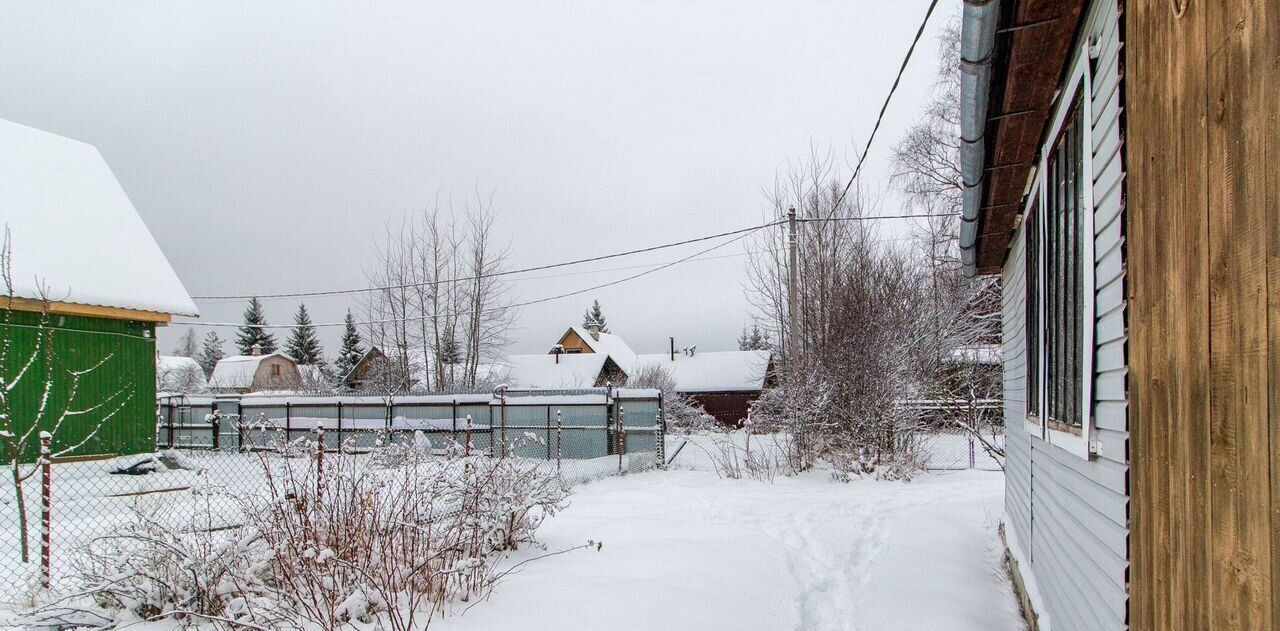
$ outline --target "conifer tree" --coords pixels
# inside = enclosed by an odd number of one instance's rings
[[[339,377],[344,377],[351,371],[364,355],[360,337],[351,313],[349,309],[344,319],[345,325],[339,352],[335,362],[335,369]]]
[[[214,331],[210,331],[206,335],[203,341],[201,352],[197,360],[205,374],[206,378],[211,377],[214,368],[219,360],[223,359],[226,356],[223,348],[223,341]]]
[[[301,365],[315,365],[323,363],[323,349],[318,337],[315,327],[304,304],[300,304],[299,309],[295,315],[294,326],[286,343],[285,352]]]
[[[593,300],[592,306],[584,313],[583,328],[589,327],[593,323],[598,324],[602,333],[609,333],[607,322],[598,300]]]
[[[743,351],[754,350],[771,350],[771,343],[767,333],[763,332],[757,324],[752,324],[750,329],[744,328],[742,333],[738,339],[739,349]]]
[[[176,356],[196,358],[199,351],[195,335],[194,329],[188,328],[184,335],[183,334],[173,352]]]
[[[275,337],[264,328],[268,323],[260,301],[255,296],[250,302],[244,313],[245,326],[239,328],[236,339],[236,345],[242,355],[250,355],[255,344],[259,345],[263,354],[271,353],[277,351],[277,343]]]

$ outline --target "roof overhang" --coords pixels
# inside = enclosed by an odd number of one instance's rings
[[[166,313],[95,305],[87,305],[65,302],[47,301],[5,296],[0,299],[0,309],[9,309],[20,311],[83,317],[146,322],[164,325],[171,322],[172,316]]]
[[[1085,0],[965,0],[962,25],[961,158],[964,192],[960,243],[964,270],[967,276],[999,273],[1021,208],[1028,178],[1034,164],[1083,11]]]

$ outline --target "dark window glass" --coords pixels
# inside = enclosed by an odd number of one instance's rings
[[[1085,191],[1083,160],[1088,153],[1084,149],[1080,101],[1078,96],[1046,161],[1044,209],[1042,216],[1045,233],[1040,255],[1045,271],[1045,301],[1047,320],[1043,329],[1045,336],[1043,347],[1047,362],[1043,381],[1046,385],[1046,413],[1051,427],[1078,432],[1083,423],[1081,399],[1083,388],[1084,297],[1083,292],[1084,268],[1093,262],[1082,260],[1084,237],[1082,215],[1087,210],[1082,202]]]
[[[1040,416],[1040,370],[1041,346],[1040,285],[1039,281],[1041,240],[1040,235],[1040,210],[1039,197],[1033,200],[1025,222],[1026,238],[1025,253],[1026,311],[1026,372],[1027,378],[1026,415]]]

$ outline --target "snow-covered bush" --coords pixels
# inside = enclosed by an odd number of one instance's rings
[[[700,432],[714,431],[721,428],[714,417],[706,413],[703,407],[691,398],[679,393],[676,389],[677,381],[669,370],[658,364],[642,364],[627,378],[627,386],[633,388],[649,388],[661,390],[663,398],[663,415],[668,433],[679,435]]]
[[[710,445],[703,447],[713,463],[718,474],[729,479],[747,478],[760,481],[773,482],[778,475],[789,476],[797,473],[790,455],[794,448],[790,435],[784,431],[757,435],[752,419],[748,417],[742,429],[711,436]]]
[[[323,470],[265,467],[269,499],[246,510],[251,526],[275,552],[266,579],[287,600],[295,615],[321,628],[331,629],[352,621],[379,621],[392,630],[421,628],[451,603],[486,596],[501,575],[495,569],[505,552],[523,544],[536,544],[534,533],[544,518],[562,509],[568,492],[553,473],[545,473],[534,463],[517,459],[462,455],[460,450],[449,450],[444,457],[421,457],[421,451],[396,468],[373,467],[373,457],[326,455]]]
[[[203,530],[171,527],[153,520],[146,511],[134,509],[134,520],[90,542],[75,561],[75,574],[84,587],[77,593],[79,597],[46,605],[32,613],[32,621],[92,621],[104,625],[133,617],[147,619],[165,617],[181,620],[219,620],[231,622],[263,622],[271,619],[277,609],[271,588],[265,581],[272,554],[270,546],[250,530]]]

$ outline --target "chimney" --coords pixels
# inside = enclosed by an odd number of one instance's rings
[[[262,348],[260,344],[255,343],[251,347],[251,356],[260,356],[262,353]]]
[[[592,321],[587,326],[589,332],[592,338],[597,341],[599,340],[600,330],[600,326],[598,322]]]

